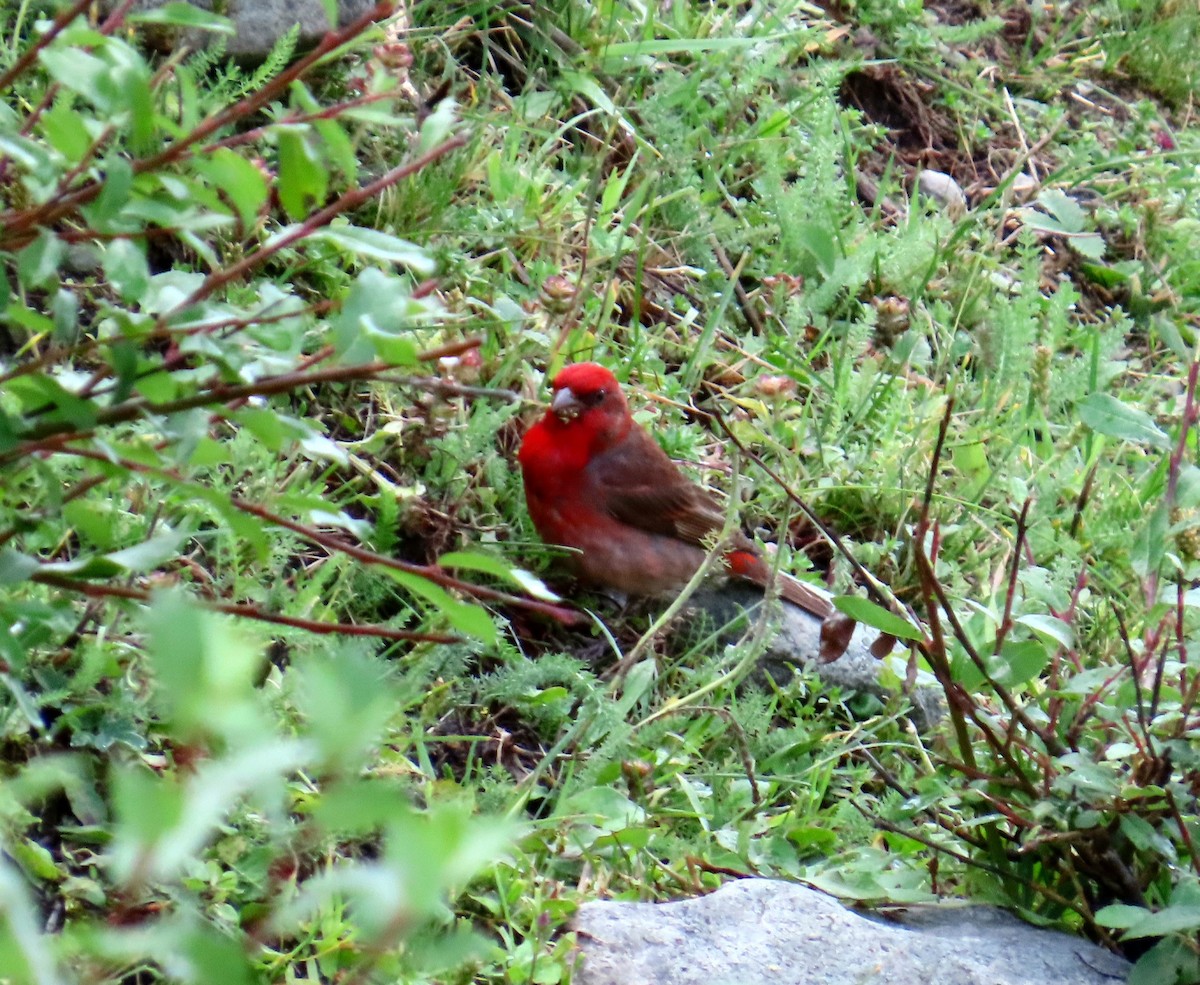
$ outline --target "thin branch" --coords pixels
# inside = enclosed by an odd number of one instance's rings
[[[379,554],[274,513],[264,507],[230,496],[228,501],[234,508],[291,531],[332,553],[341,553],[367,564],[375,565],[415,575],[447,589],[459,591],[474,598],[526,609],[554,619],[565,625],[576,625],[588,620],[586,616],[575,610],[460,580],[436,565],[422,565]],[[61,446],[55,452],[117,465],[132,472],[151,475],[194,489],[201,489],[200,483],[187,479],[175,470],[134,461],[89,448]]]
[[[165,323],[171,317],[210,296],[219,288],[238,279],[283,249],[308,236],[340,215],[353,210],[399,181],[418,172],[430,164],[466,143],[466,135],[457,134],[412,160],[394,168],[369,183],[347,191],[328,205],[286,231],[269,238],[263,246],[231,265],[214,272],[190,295],[169,311],[160,316],[159,322]]]
[[[951,395],[947,400],[945,411],[939,425],[938,433],[932,457],[923,498],[921,511],[917,527],[920,537],[928,528],[930,514],[938,469],[954,407],[954,399]]]
[[[72,21],[89,7],[93,0],[77,0],[74,4],[55,17],[50,28],[35,41],[0,77],[0,91],[7,89],[37,58],[41,51],[47,47]]]
[[[262,609],[259,605],[244,603],[231,603],[201,596],[199,602],[209,610],[268,623],[283,625],[315,633],[384,638],[399,641],[443,643],[462,643],[463,639],[455,635],[399,630],[372,624],[355,624],[333,623],[288,616]],[[73,579],[51,573],[39,572],[29,578],[33,582],[99,599],[119,598],[149,603],[152,595],[151,590]]]
[[[247,144],[262,138],[271,130],[277,127],[296,126],[315,121],[332,119],[346,111],[392,98],[397,94],[393,90],[388,92],[368,93],[316,111],[296,113],[276,119],[265,125],[238,133],[210,143],[201,148],[201,152],[206,155],[223,148],[230,148]]]
[[[189,133],[153,156],[130,162],[134,176],[156,170],[185,156],[195,144],[205,140],[220,129],[250,115],[283,93],[297,79],[316,63],[374,23],[394,11],[394,0],[384,0],[343,28],[326,34],[312,51],[301,57],[252,94],[203,120]],[[97,197],[104,186],[103,180],[98,178],[65,195],[34,209],[10,209],[0,214],[0,226],[11,239],[7,246],[14,249],[22,247],[33,238],[31,227],[49,225]],[[57,29],[49,32],[0,78],[0,89],[6,87],[28,64],[54,35],[60,32],[65,24],[57,26],[66,14],[74,15],[86,8],[90,0],[77,0],[76,4],[55,22]]]
[[[836,532],[825,524],[808,503],[794,491],[786,481],[759,456],[744,444],[729,425],[722,414],[715,407],[708,411],[693,409],[697,415],[715,421],[739,452],[765,472],[801,511],[820,533],[847,561],[873,598],[880,604],[906,619],[914,619],[914,615],[901,604],[888,589],[857,560],[850,549]]]
[[[0,464],[39,450],[39,442],[48,437],[65,434],[75,437],[85,437],[93,435],[96,427],[129,421],[145,414],[168,414],[216,403],[237,401],[256,396],[270,396],[308,385],[381,377],[382,372],[396,368],[393,363],[377,361],[372,363],[314,371],[295,370],[289,373],[261,379],[249,384],[215,384],[208,389],[174,401],[154,403],[142,398],[136,398],[99,411],[95,414],[95,425],[88,430],[75,431],[69,422],[49,422],[29,430],[25,443],[0,457]],[[477,336],[422,352],[417,358],[422,361],[432,361],[476,348],[483,343]],[[510,401],[516,398],[508,391],[479,390],[482,395],[501,396]],[[330,353],[328,349],[322,351],[321,359]]]
[[[244,384],[216,384],[200,392],[172,401],[156,402],[140,397],[96,411],[92,428],[80,431],[68,421],[48,421],[29,430],[24,442],[0,457],[0,465],[43,449],[44,439],[66,435],[73,439],[92,436],[97,427],[130,421],[145,415],[166,415],[217,403],[222,403],[247,397],[275,395],[307,385],[373,378],[382,371],[394,369],[394,364],[380,361],[370,363],[303,372],[293,372],[265,378]]]

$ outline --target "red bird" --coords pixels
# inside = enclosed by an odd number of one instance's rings
[[[696,572],[707,553],[704,543],[724,527],[724,512],[709,493],[685,477],[650,435],[634,421],[615,375],[598,364],[587,362],[566,366],[552,382],[553,397],[549,411],[525,434],[519,453],[529,514],[543,541],[575,550],[570,559],[578,575],[588,582],[633,594],[656,595],[679,591]],[[738,531],[724,559],[731,574],[765,587],[771,579],[770,569],[749,539]],[[833,611],[829,601],[815,589],[783,575],[778,580],[779,595],[823,619]]]

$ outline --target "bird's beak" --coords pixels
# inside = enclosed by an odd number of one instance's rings
[[[551,410],[564,424],[578,417],[583,408],[581,403],[573,392],[567,387],[563,387],[555,392],[551,405]]]

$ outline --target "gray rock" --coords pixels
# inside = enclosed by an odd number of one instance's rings
[[[949,175],[939,171],[925,170],[919,174],[917,184],[920,193],[936,202],[952,218],[958,218],[965,214],[967,203],[966,195],[956,181]]]
[[[781,602],[772,616],[772,629],[758,663],[758,672],[781,686],[792,680],[796,668],[813,670],[825,683],[843,690],[867,692],[887,701],[891,693],[880,680],[882,664],[869,650],[879,635],[876,630],[861,624],[857,625],[846,651],[836,660],[825,664],[819,660],[821,620],[796,606]],[[743,612],[755,619],[763,598],[762,591],[752,586],[730,582],[716,589],[701,589],[692,599],[693,609],[702,610],[716,626],[733,624]],[[927,729],[937,724],[942,717],[943,705],[940,690],[928,687],[918,687],[910,697],[913,707],[912,716],[919,729]]]
[[[189,0],[192,5],[207,11],[215,10],[233,21],[236,34],[229,36],[203,31],[185,31],[182,35],[156,30],[148,33],[147,37],[156,47],[168,49],[182,43],[194,48],[211,45],[222,37],[227,37],[226,48],[228,54],[241,60],[251,61],[264,59],[278,39],[299,23],[301,49],[313,46],[331,27],[321,0]],[[339,25],[345,25],[375,7],[375,0],[337,0]],[[170,0],[135,0],[133,11],[141,11],[162,6]],[[115,0],[106,0],[105,7],[112,8]]]
[[[779,881],[750,879],[731,883],[709,896],[665,904],[595,901],[582,905],[574,920],[583,964],[573,979],[578,985],[963,985],[1113,985],[1126,980],[1131,966],[1124,960],[1087,941],[1063,933],[1032,927],[996,907],[955,904],[931,904],[903,907],[893,921],[854,913],[826,894],[801,885]]]

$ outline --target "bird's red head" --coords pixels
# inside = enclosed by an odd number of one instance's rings
[[[582,418],[598,421],[602,417],[616,416],[625,417],[629,413],[617,379],[607,368],[592,362],[569,364],[557,374],[551,385],[553,393],[551,411],[563,424]]]
[[[534,443],[530,448],[528,438],[522,450],[523,456],[536,454],[543,441],[558,449],[569,449],[584,459],[607,449],[625,437],[633,424],[624,395],[616,378],[607,368],[590,361],[565,366],[551,382],[552,396],[550,408],[539,423],[530,433]]]

